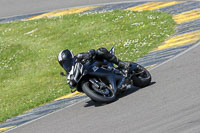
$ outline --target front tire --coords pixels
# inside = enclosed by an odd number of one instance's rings
[[[135,73],[136,73],[132,78],[133,81],[133,85],[137,87],[144,87],[148,86],[151,82],[151,75],[147,69],[140,65],[138,65],[138,68]]]
[[[95,91],[92,87],[91,83],[87,81],[85,82],[83,82],[82,85],[82,89],[85,94],[89,97],[92,98],[90,99],[96,102],[109,103],[115,101],[116,97],[116,96],[112,90],[110,88],[109,90],[110,96],[101,95],[101,94]]]

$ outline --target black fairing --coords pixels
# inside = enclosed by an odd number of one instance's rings
[[[101,67],[101,64],[107,64],[107,66],[112,66],[114,65],[106,62],[101,62],[95,61],[93,62],[88,62],[84,65],[83,69],[84,69],[82,74],[80,78],[79,79],[78,81],[77,79],[77,85],[76,87],[78,91],[82,92],[81,83],[82,81],[86,79],[87,81],[90,78],[97,77],[102,79],[107,82],[111,84],[115,91],[115,92],[117,91],[117,87],[116,83],[120,80],[121,80],[123,76],[119,73],[121,72],[117,72],[110,70],[108,69],[110,68],[105,68]]]
[[[76,83],[74,87],[76,87],[77,91],[83,92],[82,91],[82,86],[81,88],[82,81],[87,80],[87,81],[92,78],[98,78],[102,79],[105,83],[111,84],[115,92],[117,92],[117,89],[120,88],[122,83],[125,79],[125,78],[121,72],[117,69],[116,70],[113,64],[105,60],[103,61],[98,61],[94,60],[92,61],[88,61],[82,65],[81,63],[77,63],[79,64],[75,66],[75,70],[73,74]],[[138,67],[139,66],[135,63],[131,63],[131,70],[133,71],[137,69]],[[114,55],[115,53],[115,49],[113,48],[115,47],[111,48],[110,53]]]

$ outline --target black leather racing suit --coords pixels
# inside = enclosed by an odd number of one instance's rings
[[[85,60],[93,58],[97,60],[101,60],[106,59],[106,60],[115,64],[122,68],[127,69],[128,69],[129,65],[129,63],[125,62],[124,62],[120,60],[114,55],[113,55],[105,48],[100,48],[95,51],[94,49],[89,50],[87,53],[80,53],[76,55],[77,61],[78,61],[82,62],[80,61]]]

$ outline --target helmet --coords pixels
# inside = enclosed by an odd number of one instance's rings
[[[66,49],[66,50],[61,51],[58,56],[58,61],[61,66],[67,71],[65,72],[70,72],[71,68],[72,68],[74,58],[73,54],[70,50]]]

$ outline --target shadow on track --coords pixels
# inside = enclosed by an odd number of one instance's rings
[[[136,87],[134,87],[118,95],[117,98],[114,102],[115,102],[119,99],[129,95],[136,92],[137,91],[141,89],[145,89],[147,87],[142,88]],[[89,101],[87,101],[85,106],[84,104],[84,107],[90,107],[92,106],[97,107],[103,106],[109,104],[110,104],[113,102],[109,103],[104,103],[96,102],[92,100]],[[153,85],[157,82],[151,82],[149,86]]]

